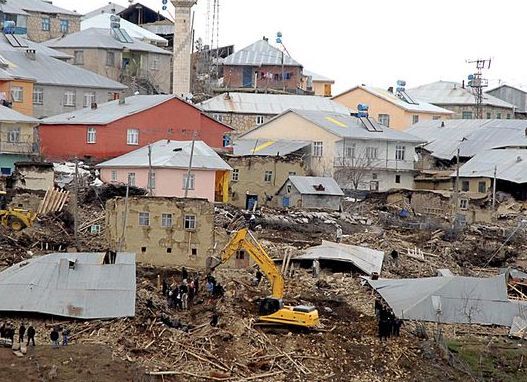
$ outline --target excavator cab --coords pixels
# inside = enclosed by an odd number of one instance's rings
[[[261,301],[259,309],[259,314],[262,315],[269,315],[274,313],[278,311],[283,308],[283,304],[282,300],[271,297],[267,297]]]

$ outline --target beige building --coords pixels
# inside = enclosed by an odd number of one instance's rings
[[[453,112],[433,105],[425,102],[418,101],[407,96],[404,92],[394,92],[392,88],[385,90],[369,86],[361,85],[352,88],[334,97],[333,100],[342,104],[350,108],[357,108],[358,104],[366,104],[369,108],[369,116],[373,118],[384,126],[399,130],[403,130],[420,121],[445,119],[449,119]]]
[[[137,253],[137,261],[148,264],[187,266],[193,268],[205,268],[207,256],[212,256],[215,242],[214,219],[214,205],[205,199],[157,197],[133,197],[128,199],[128,213],[125,217],[126,204],[124,198],[117,198],[109,200],[106,205],[106,231],[108,240],[112,248],[119,248],[124,251]],[[123,247],[118,246],[123,237]]]
[[[303,69],[303,78],[302,89],[317,96],[330,97],[332,96],[332,86],[334,85],[335,81],[331,79],[313,72]]]
[[[251,209],[255,203],[259,206],[266,205],[277,205],[276,198],[277,191],[291,175],[305,176],[304,157],[309,156],[310,142],[302,141],[276,141],[262,139],[264,140],[239,140],[234,142],[232,154],[223,155],[225,159],[233,169],[229,186],[230,204],[240,208]]]

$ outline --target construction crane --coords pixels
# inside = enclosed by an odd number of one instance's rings
[[[254,236],[246,227],[237,231],[223,250],[218,257],[209,258],[209,269],[213,270],[218,266],[225,263],[236,253],[241,250],[245,250],[257,264],[268,279],[272,288],[272,292],[271,296],[264,298],[260,304],[259,317],[260,321],[312,328],[319,324],[319,314],[315,307],[306,305],[292,306],[287,306],[283,304],[284,284],[284,280],[282,275],[272,260]]]

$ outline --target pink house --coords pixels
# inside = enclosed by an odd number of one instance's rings
[[[97,165],[100,171],[101,180],[106,183],[125,183],[130,182],[131,185],[149,190],[152,189],[151,196],[176,197],[184,197],[187,184],[187,177],[192,145],[192,141],[181,141],[161,140],[150,145],[151,157],[149,162],[149,145]],[[212,202],[216,201],[223,202],[228,202],[228,184],[231,168],[217,153],[202,141],[195,141],[192,159],[192,167],[188,184],[188,197],[197,198],[204,198]],[[150,162],[151,164],[151,178],[149,182]]]

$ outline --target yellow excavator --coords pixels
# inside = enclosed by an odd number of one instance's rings
[[[282,275],[272,260],[250,231],[246,227],[237,231],[232,237],[230,241],[222,251],[219,257],[212,257],[209,261],[208,268],[213,270],[218,266],[225,263],[236,253],[240,250],[245,250],[257,264],[268,279],[272,287],[272,292],[271,296],[265,298],[260,305],[260,314],[259,318],[261,321],[312,328],[319,324],[319,314],[315,307],[303,305],[295,306],[285,306],[282,301],[284,290],[284,280]]]
[[[38,215],[34,212],[22,209],[12,208],[6,208],[6,191],[0,191],[0,224],[6,228],[9,228],[15,231],[19,231],[27,227],[31,227],[37,216]]]

